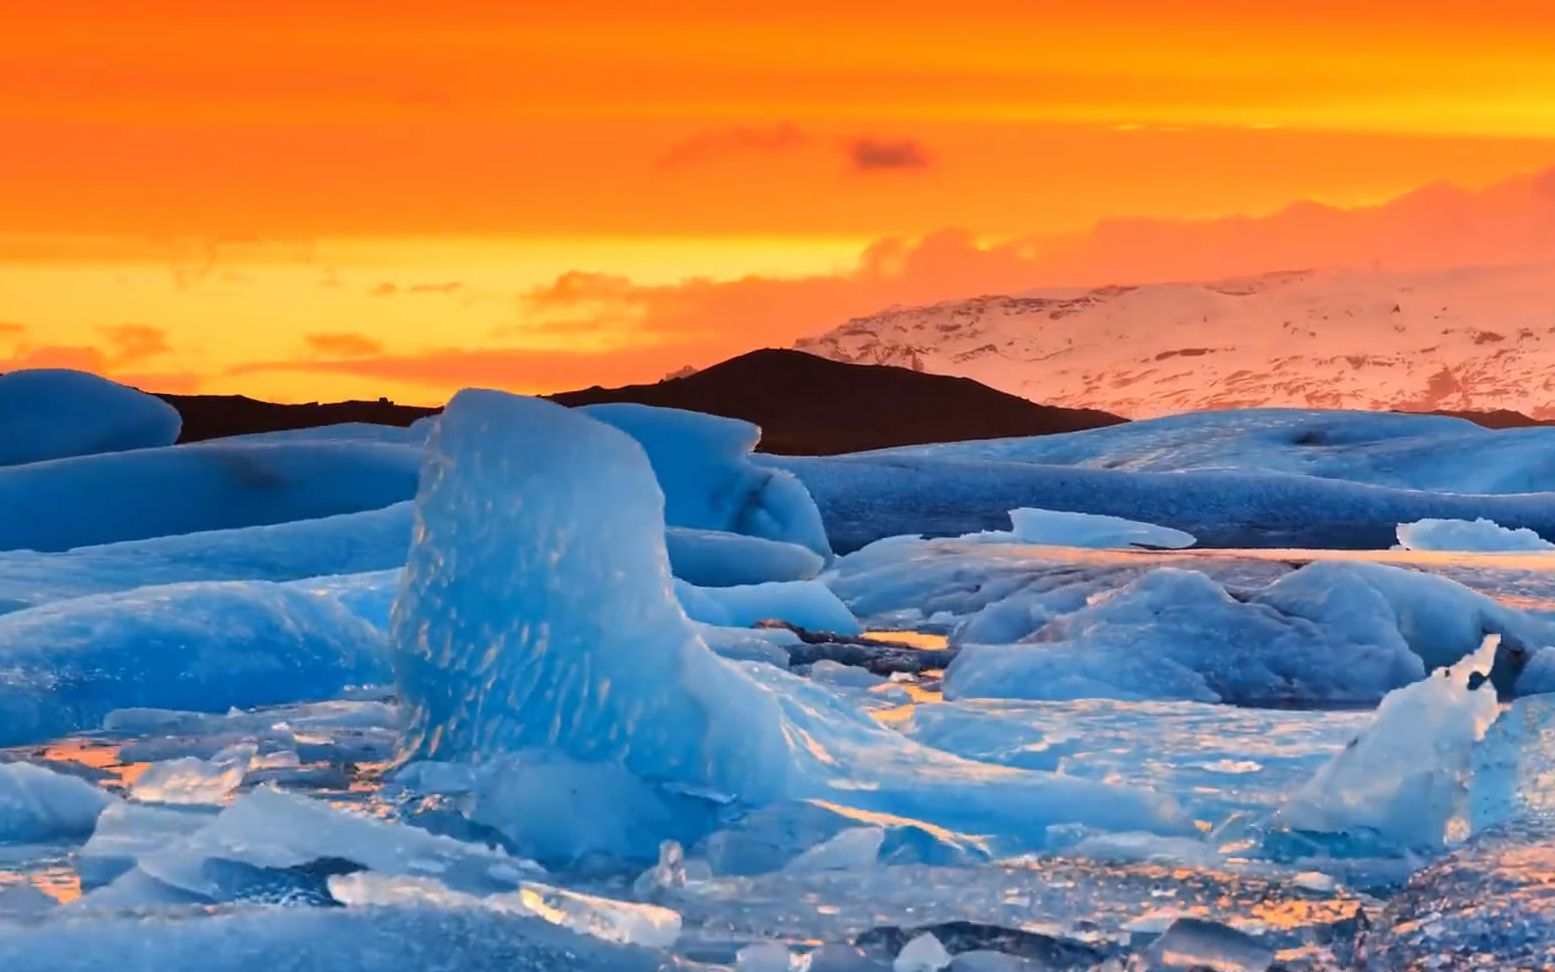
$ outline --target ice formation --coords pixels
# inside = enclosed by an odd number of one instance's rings
[[[1505,528],[1491,520],[1480,518],[1472,521],[1460,520],[1426,519],[1397,526],[1398,541],[1405,549],[1431,551],[1510,552],[1555,551],[1555,545],[1545,540],[1536,532],[1527,528],[1511,529]]]
[[[534,917],[587,937],[613,943],[659,949],[673,945],[681,930],[680,916],[671,910],[652,905],[612,900],[531,881],[522,882],[516,891],[479,896],[452,890],[433,878],[405,876],[387,877],[368,872],[330,877],[330,893],[347,906],[380,906],[423,902]]]
[[[663,538],[662,501],[643,451],[615,429],[546,402],[484,391],[456,395],[431,436],[417,504],[417,534],[391,628],[400,694],[408,710],[407,757],[475,761],[532,748],[554,748],[581,762],[618,762],[639,778],[709,788],[752,806],[794,797],[819,797],[976,831],[1009,832],[1040,846],[1043,826],[1082,818],[1100,827],[1177,831],[1187,825],[1173,802],[1133,790],[970,763],[922,748],[879,726],[830,692],[769,665],[738,666],[714,656],[697,636],[673,596]]]
[[[379,571],[402,566],[410,543],[411,503],[404,502],[378,510],[268,525],[134,540],[51,553],[17,550],[0,553],[0,612],[86,595],[117,592],[145,586],[195,581],[254,580],[279,581]]]
[[[801,545],[724,532],[670,526],[666,537],[669,560],[674,576],[691,584],[704,587],[725,587],[783,581],[799,581],[812,579],[821,572],[825,562],[820,555]]]
[[[1434,677],[1392,692],[1382,700],[1371,724],[1280,808],[1280,820],[1293,829],[1321,832],[1371,831],[1404,848],[1439,848],[1448,837],[1450,826],[1465,813],[1472,750],[1500,711],[1493,691],[1472,678],[1487,675],[1495,658],[1497,638],[1489,636],[1480,650]]]
[[[946,695],[957,698],[1067,699],[1072,698],[1165,699],[1259,703],[1369,702],[1475,650],[1486,633],[1502,634],[1505,644],[1493,673],[1498,689],[1509,693],[1528,654],[1555,641],[1555,629],[1544,619],[1508,607],[1445,578],[1378,564],[1319,561],[1287,574],[1261,589],[1231,591],[1199,571],[1160,567],[1115,588],[1072,587],[1013,593],[1007,605],[987,604],[957,637],[995,633],[1019,640],[1009,644],[967,644],[946,674]]]
[[[849,635],[858,635],[863,631],[858,621],[829,588],[817,581],[771,582],[753,585],[703,588],[677,581],[675,585],[676,595],[686,615],[693,620],[724,627],[749,627],[766,620],[782,621],[805,629]]]
[[[209,760],[188,756],[151,764],[134,780],[130,797],[141,802],[180,805],[218,805],[242,785],[258,749],[252,744],[235,744],[213,755]]]
[[[760,437],[760,428],[742,420],[674,409],[626,403],[587,406],[579,410],[636,438],[650,461],[664,497],[664,521],[670,525],[721,531],[798,544],[824,557],[832,553],[820,515],[803,485],[789,473],[751,463],[750,456]]]
[[[172,445],[178,437],[182,422],[177,410],[160,399],[93,374],[63,369],[17,370],[0,376],[0,467],[87,455]]]
[[[372,442],[327,441],[250,444],[213,442],[90,456],[0,469],[0,550],[26,549],[52,551],[155,537],[304,520],[385,507],[413,496],[420,451],[414,447]]]
[[[85,781],[26,763],[0,763],[0,843],[41,842],[83,836],[91,832],[100,814],[115,800],[102,790]]]
[[[0,616],[0,746],[42,741],[99,725],[113,709],[141,706],[219,712],[230,708],[337,697],[346,686],[389,680],[390,672],[383,634],[332,599],[265,582],[204,582],[153,587],[57,602]]]
[[[1192,546],[1196,539],[1183,531],[1119,517],[1022,507],[1008,511],[1013,530],[975,533],[962,538],[982,542],[1003,542],[1088,548],[1132,548],[1179,549]]]

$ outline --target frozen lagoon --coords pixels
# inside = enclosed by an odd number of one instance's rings
[[[311,561],[387,566],[373,550],[305,555],[307,529],[263,533],[261,567],[240,578],[247,538],[229,529],[204,560],[198,538],[163,548],[147,581],[190,589],[231,583],[275,601],[242,642],[153,588],[136,593],[132,553],[29,562],[39,607],[19,597],[7,629],[41,659],[59,630],[72,633],[71,666],[31,665],[19,699],[70,699],[81,728],[11,748],[7,756],[56,771],[3,767],[0,967],[275,968],[655,968],[692,962],[742,968],[802,955],[809,969],[878,968],[950,952],[954,968],[1134,968],[1189,954],[1224,968],[1462,968],[1472,954],[1536,967],[1548,963],[1551,921],[1542,896],[1551,746],[1542,695],[1495,703],[1540,669],[1552,574],[1541,556],[1305,551],[1100,551],[972,541],[897,541],[831,562],[821,579],[864,624],[945,636],[963,652],[996,631],[1012,651],[1041,655],[1061,640],[1107,689],[1129,645],[1212,679],[1213,699],[1135,679],[1124,698],[1091,687],[1062,698],[957,697],[955,671],[872,680],[785,662],[790,651],[825,634],[691,625],[678,607],[649,467],[622,434],[537,417],[529,444],[506,421],[436,439],[424,489],[407,590],[385,632],[397,572],[297,579]],[[730,444],[755,440],[726,426],[718,459],[678,482],[680,526],[824,551],[792,479],[768,480]],[[1381,755],[1383,806],[1428,791],[1442,814],[1440,834],[1340,822],[1327,832],[1289,826],[1290,799],[1351,750]],[[264,669],[267,708],[230,711],[213,697],[136,695],[190,642],[262,663],[274,643],[294,652],[322,644],[314,629],[350,630],[351,648],[304,655],[317,669]],[[1293,696],[1277,707],[1228,704],[1207,638],[1224,627],[1246,625],[1227,650],[1256,652],[1265,633],[1289,638],[1299,688],[1316,674],[1389,697],[1398,716],[1377,723],[1355,697]],[[1479,685],[1491,654],[1450,678],[1425,673],[1474,649],[1523,652],[1501,684]],[[1348,653],[1364,647],[1390,662],[1362,681]],[[149,709],[165,697],[222,711]],[[1368,562],[1398,560],[1458,584]],[[707,673],[717,693],[687,707],[696,690]],[[409,676],[396,652],[426,649]],[[409,741],[432,760],[402,766]],[[637,416],[631,435],[653,435],[651,416]],[[105,587],[90,583],[96,564],[113,569]],[[95,592],[73,611],[71,585]]]

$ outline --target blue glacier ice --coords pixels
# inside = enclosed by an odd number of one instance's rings
[[[465,391],[456,396],[430,436],[417,504],[416,536],[390,629],[400,695],[407,710],[406,757],[476,762],[527,749],[553,748],[581,762],[618,762],[638,778],[723,792],[746,806],[796,798],[819,798],[977,833],[1000,833],[1041,847],[1048,825],[1081,821],[1103,828],[1182,832],[1188,824],[1175,802],[1139,790],[969,762],[922,747],[878,725],[833,693],[770,665],[729,663],[708,651],[674,598],[664,543],[663,500],[643,450],[616,429],[550,403],[487,391]]]
[[[452,959],[460,972],[659,972],[666,960],[660,951],[619,945],[584,936],[534,917],[436,904],[345,908],[266,906],[208,911],[191,906],[156,912],[66,908],[42,921],[0,924],[0,967],[12,972],[168,972],[175,969],[208,972],[370,972],[448,968]]]
[[[585,406],[579,410],[597,420],[621,429],[638,441],[652,465],[664,497],[664,521],[670,525],[723,531],[802,545],[825,558],[832,552],[818,510],[803,486],[791,474],[751,462],[751,455],[760,437],[760,428],[746,421],[694,412],[627,403]]]
[[[80,457],[0,469],[0,550],[26,549],[52,551],[145,538],[305,520],[384,507],[412,496],[421,450],[410,446],[371,442],[330,441],[253,444],[212,442]]]
[[[0,843],[28,842],[33,843],[85,837],[91,833],[100,814],[116,800],[101,789],[83,780],[28,763],[0,763]]]
[[[1193,546],[1196,538],[1182,531],[1118,517],[1030,508],[1026,507],[1009,511],[1012,529],[1008,531],[987,531],[963,536],[963,540],[993,543],[1016,543],[1087,548],[1136,548],[1178,549]]]
[[[1488,682],[1477,684],[1472,677],[1486,675],[1495,658],[1496,640],[1492,635],[1481,649],[1431,678],[1390,692],[1379,705],[1371,723],[1287,799],[1279,811],[1282,822],[1297,830],[1333,833],[1371,832],[1407,850],[1438,848],[1447,840],[1455,821],[1467,817],[1472,750],[1499,714],[1497,699]]]
[[[385,682],[391,677],[383,633],[332,599],[266,582],[205,582],[146,588],[63,601],[0,616],[0,746],[37,742],[96,727],[115,708],[150,707],[214,712],[283,702],[335,698],[350,685]]]
[[[1229,589],[1199,571],[1162,567],[1100,592],[1090,585],[1010,595],[1018,609],[1011,617],[998,614],[999,602],[982,609],[967,628],[1018,636],[1009,644],[967,644],[946,673],[947,697],[1050,699],[1092,698],[1181,700],[1262,704],[1370,702],[1474,651],[1489,632],[1506,640],[1493,675],[1498,688],[1509,694],[1529,653],[1555,642],[1555,627],[1547,620],[1509,607],[1445,578],[1382,564],[1317,562],[1288,573],[1261,589]]]
[[[267,525],[141,539],[48,553],[25,550],[0,551],[0,612],[86,595],[118,592],[145,586],[197,581],[251,580],[282,581],[333,575],[351,575],[402,567],[409,546],[412,509],[408,501],[381,509]]]
[[[1405,549],[1435,551],[1517,552],[1555,551],[1555,546],[1528,528],[1507,529],[1484,517],[1472,521],[1458,520],[1427,519],[1397,526],[1397,535],[1400,543]]]
[[[158,398],[90,373],[65,369],[29,369],[0,375],[0,467],[78,456],[172,445],[179,435],[182,420],[175,408]]]
[[[1460,417],[1377,412],[1274,408],[1194,412],[1069,433],[1021,438],[954,442],[886,449],[870,455],[893,459],[927,457],[962,460],[987,460],[1134,472],[1258,472],[1286,474],[1416,490],[1481,494],[1509,494],[1544,491],[1555,456],[1555,435],[1546,427],[1491,430]]]
[[[830,589],[818,581],[780,581],[728,587],[702,588],[677,580],[674,591],[687,617],[703,623],[726,627],[750,627],[763,620],[779,620],[808,630],[858,636],[863,630],[859,622]]]
[[[826,564],[819,554],[802,545],[725,532],[681,527],[668,527],[666,536],[669,559],[674,576],[691,584],[704,587],[728,587],[768,582],[809,580],[817,576]]]

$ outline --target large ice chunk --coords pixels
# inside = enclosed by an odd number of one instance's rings
[[[808,580],[818,575],[824,566],[823,557],[808,548],[795,544],[724,532],[683,527],[669,527],[666,539],[671,567],[675,576],[691,584],[707,587],[722,587],[778,581]]]
[[[675,588],[678,599],[687,616],[694,620],[723,627],[750,627],[763,620],[782,621],[805,629],[851,635],[861,634],[862,628],[858,621],[830,589],[818,581],[789,581],[725,587],[703,588],[677,581]]]
[[[1174,802],[1144,792],[971,763],[923,748],[882,728],[833,693],[769,665],[736,665],[711,654],[675,601],[665,553],[661,496],[643,450],[617,430],[550,403],[486,391],[464,391],[453,399],[430,438],[417,506],[416,536],[391,628],[400,693],[408,712],[407,756],[475,762],[531,748],[555,748],[582,762],[618,762],[643,779],[709,788],[751,805],[808,796],[940,823],[952,829],[1016,834],[1040,846],[1045,825],[1082,819],[1101,827],[1176,831],[1186,824]]]
[[[324,803],[262,785],[238,800],[205,827],[151,850],[137,860],[138,871],[164,884],[207,901],[232,900],[234,887],[246,883],[253,871],[294,869],[322,861],[347,862],[339,871],[366,870],[389,875],[435,875],[454,888],[481,893],[514,889],[523,876],[537,874],[536,866],[496,850],[368,816],[338,810]]]
[[[1545,540],[1536,532],[1527,528],[1508,529],[1488,519],[1478,518],[1472,521],[1428,518],[1397,526],[1397,536],[1400,544],[1406,549],[1432,551],[1522,552],[1555,550],[1555,545]]]
[[[0,842],[37,842],[83,837],[91,833],[98,817],[115,799],[105,792],[82,780],[27,763],[0,763]]]
[[[0,617],[0,746],[40,741],[95,727],[115,708],[148,707],[206,711],[336,697],[346,686],[387,681],[390,675],[383,634],[332,599],[266,582],[212,582],[155,587],[57,602]]]
[[[0,374],[0,467],[78,456],[172,445],[177,439],[182,424],[178,411],[160,399],[93,374],[65,369],[32,369]]]
[[[760,429],[747,421],[695,412],[630,403],[608,403],[581,408],[590,417],[625,431],[640,443],[652,466],[664,495],[664,519],[670,525],[723,531],[798,544],[826,558],[831,552],[819,512],[804,486],[791,473],[751,463],[750,456],[760,437]]]
[[[1183,531],[1121,517],[1023,507],[1009,511],[1013,529],[1009,531],[993,531],[971,534],[964,538],[984,542],[1002,542],[1103,549],[1140,547],[1164,549],[1178,549],[1193,546],[1196,538]]]
[[[52,551],[131,540],[319,518],[389,506],[413,496],[420,449],[408,446],[373,442],[329,441],[255,444],[215,442],[80,457],[0,469],[0,550],[25,549]]]
[[[1297,791],[1280,810],[1281,821],[1294,829],[1333,833],[1372,831],[1403,848],[1439,848],[1449,835],[1449,828],[1465,814],[1472,748],[1495,720],[1499,711],[1495,694],[1484,680],[1494,662],[1497,638],[1488,636],[1483,647],[1439,675],[1387,694],[1370,725]]]

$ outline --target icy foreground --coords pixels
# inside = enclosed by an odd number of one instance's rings
[[[468,391],[456,396],[431,435],[417,503],[417,534],[391,628],[398,682],[408,713],[406,751],[416,758],[478,762],[500,752],[553,747],[582,762],[618,762],[638,777],[713,789],[749,806],[811,796],[969,831],[1020,833],[1040,847],[1042,826],[1083,820],[1102,827],[1180,832],[1187,824],[1171,801],[1137,791],[966,762],[916,745],[876,724],[829,692],[769,666],[741,666],[719,659],[699,638],[674,599],[664,545],[662,498],[641,448],[620,432],[553,404],[491,392]]]
[[[1395,424],[1202,416],[1169,444],[1155,431],[1094,458],[1106,470],[949,460],[914,509],[942,508],[946,521],[1029,504],[1010,530],[958,539],[895,537],[838,559],[818,524],[842,504],[873,530],[910,517],[889,498],[922,468],[916,458],[854,457],[890,488],[837,478],[818,508],[798,482],[751,458],[752,426],[662,409],[579,410],[475,391],[420,430],[351,427],[247,438],[221,454],[254,475],[253,493],[217,488],[208,509],[177,508],[214,482],[207,446],[160,448],[35,464],[44,491],[99,467],[144,484],[194,471],[140,522],[24,523],[11,529],[126,533],[123,542],[58,552],[0,553],[0,908],[0,969],[547,969],[872,970],[1154,969],[1177,962],[1301,972],[1472,967],[1472,960],[1550,966],[1550,702],[1555,683],[1555,572],[1544,558],[1414,552],[1164,550],[1183,539],[1142,521],[1259,519],[1242,499],[1285,495],[1293,519],[1324,513],[1314,483],[1392,533],[1397,503],[1449,503],[1485,517],[1487,498],[1215,469],[1312,456],[1311,469],[1417,479],[1428,469],[1414,443],[1389,457]],[[410,502],[310,519],[249,526],[270,486],[306,511],[364,498],[345,474],[387,454],[399,478],[373,485]],[[1100,483],[1134,523],[1116,524],[1047,509]],[[1051,490],[994,508],[1000,487],[1016,480]],[[280,455],[321,477],[288,478]],[[181,533],[219,514],[234,525]],[[1535,510],[1547,497],[1502,497]]]

